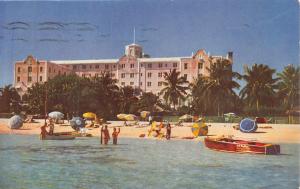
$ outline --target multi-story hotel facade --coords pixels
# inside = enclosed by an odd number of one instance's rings
[[[161,82],[164,81],[164,73],[174,69],[180,72],[181,76],[186,77],[187,81],[191,82],[198,77],[210,75],[207,69],[219,59],[227,59],[232,65],[233,61],[233,52],[228,52],[227,56],[212,56],[203,49],[198,50],[196,53],[185,57],[175,57],[153,58],[144,55],[143,50],[141,46],[135,43],[125,46],[125,54],[118,59],[70,60],[36,60],[33,56],[29,55],[24,61],[16,61],[14,71],[14,85],[21,96],[26,93],[27,89],[37,82],[45,82],[53,78],[58,75],[63,75],[76,74],[82,77],[96,77],[105,72],[109,72],[112,78],[117,79],[117,84],[120,86],[131,86],[140,89],[145,92],[151,92],[158,94],[163,87]]]

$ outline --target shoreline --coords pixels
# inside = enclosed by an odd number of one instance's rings
[[[233,125],[237,125],[237,123],[208,123],[209,128],[208,137],[228,136],[229,135],[239,139],[252,140],[256,140],[261,142],[272,143],[295,143],[300,144],[300,125],[296,124],[258,124],[258,130],[254,133],[243,133],[238,130],[233,129]],[[140,139],[161,140],[167,140],[165,139],[158,139],[154,137],[139,137],[140,134],[145,134],[146,136],[151,126],[137,127],[137,125],[124,127],[122,121],[109,121],[108,127],[111,135],[113,127],[120,127],[121,131],[118,138],[136,138]],[[43,120],[37,120],[33,123],[24,123],[22,128],[12,130],[7,127],[8,119],[0,119],[0,134],[23,135],[40,135],[40,128],[43,124]],[[171,140],[183,140],[198,141],[202,142],[206,136],[203,136],[192,139],[183,139],[183,137],[192,137],[191,127],[193,123],[184,123],[183,126],[172,126]],[[61,125],[55,124],[54,132],[70,132],[75,131],[67,124]],[[92,137],[100,137],[100,128],[87,128],[87,133],[92,134]],[[140,125],[144,125],[148,122],[140,122]],[[266,126],[270,127],[272,128],[262,128]],[[166,132],[163,128],[161,132]]]

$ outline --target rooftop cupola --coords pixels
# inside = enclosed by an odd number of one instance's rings
[[[134,43],[133,44],[127,45],[125,48],[125,55],[128,56],[132,56],[137,58],[141,58],[143,53],[142,47],[141,46]]]

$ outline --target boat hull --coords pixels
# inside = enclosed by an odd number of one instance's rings
[[[205,141],[205,146],[210,149],[219,151],[237,153],[245,153],[258,154],[273,155],[280,154],[280,145],[272,144],[268,144],[256,142],[240,140],[237,140],[225,138],[217,139],[205,138],[204,143]]]

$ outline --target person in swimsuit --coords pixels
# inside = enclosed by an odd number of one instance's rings
[[[113,144],[116,145],[117,143],[118,134],[120,133],[120,127],[117,132],[116,128],[114,128],[113,131],[112,136],[113,140]]]
[[[44,140],[45,139],[47,134],[48,134],[48,131],[46,130],[47,124],[46,123],[39,129],[41,129],[40,138],[42,140]]]
[[[104,130],[102,127],[101,131],[104,137],[103,140],[104,140],[104,144],[107,145],[109,140],[110,140],[109,130],[108,129],[106,124],[104,128]]]
[[[171,134],[171,127],[170,123],[168,123],[166,129],[166,139],[169,140],[170,140]]]
[[[53,119],[51,118],[49,118],[49,125],[48,123],[49,129],[49,133],[47,134],[52,135],[53,135],[54,131],[54,126]]]

